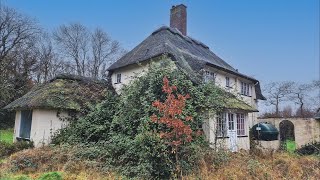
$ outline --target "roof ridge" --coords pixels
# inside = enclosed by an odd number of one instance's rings
[[[195,43],[195,44],[200,46],[206,49],[210,49],[209,47],[200,41],[193,38],[189,36],[184,35],[176,28],[174,28],[166,26],[162,26],[156,30],[150,34],[153,35],[154,35],[162,31],[166,30],[170,32],[175,35],[178,35],[185,40],[190,43]]]

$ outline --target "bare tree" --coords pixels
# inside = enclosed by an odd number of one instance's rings
[[[293,111],[291,106],[289,105],[288,105],[284,107],[281,113],[282,115],[282,117],[289,118],[293,116]]]
[[[3,7],[0,7],[0,65],[6,58],[7,60],[8,55],[18,46],[24,46],[28,41],[33,39],[37,37],[40,32],[40,31],[36,22],[30,18],[21,14],[17,12],[13,9],[5,6],[1,6]]]
[[[85,75],[86,67],[86,63],[89,59],[88,54],[89,48],[88,44],[90,36],[88,31],[86,27],[81,24],[77,23],[72,23],[68,25],[61,25],[53,34],[53,36],[57,44],[60,48],[60,50],[66,54],[68,56],[72,58],[76,65],[76,71],[78,75]]]
[[[266,100],[267,105],[273,105],[275,108],[275,115],[277,116],[281,115],[279,113],[279,109],[280,103],[289,99],[289,96],[292,91],[293,83],[293,82],[286,81],[284,82],[272,82],[266,85],[264,89],[267,94],[267,102]]]
[[[57,63],[57,55],[54,50],[50,36],[46,33],[43,33],[39,42],[36,50],[38,63],[37,67],[36,78],[37,83],[41,83],[46,82],[53,77],[58,70],[59,66],[59,63]]]
[[[118,42],[113,40],[108,36],[106,32],[99,28],[96,28],[91,37],[92,49],[93,58],[91,74],[92,77],[97,78],[100,76],[100,73],[103,74],[103,70],[112,63],[114,59],[116,54],[118,53],[120,48]]]
[[[291,86],[293,87],[292,90],[290,98],[295,104],[299,105],[299,108],[298,108],[300,116],[303,117],[304,117],[304,107],[309,96],[309,94],[312,90],[312,84],[299,84],[295,83]]]

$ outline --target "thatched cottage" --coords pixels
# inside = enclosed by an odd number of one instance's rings
[[[100,81],[73,75],[60,75],[48,82],[48,83],[35,87],[29,92],[20,98],[14,101],[5,107],[5,109],[16,111],[14,131],[14,141],[21,140],[28,140],[33,141],[36,147],[50,143],[52,135],[59,129],[65,126],[66,124],[65,118],[75,115],[82,111],[84,107],[86,107],[91,104],[95,104],[101,100],[105,91],[108,89],[108,84],[104,81]]]
[[[265,100],[265,97],[262,95],[259,81],[254,78],[241,73],[211,51],[208,46],[194,39],[187,35],[187,13],[186,6],[182,4],[177,6],[173,6],[171,10],[170,21],[170,27],[164,26],[156,30],[148,37],[129,52],[109,67],[113,87],[119,93],[121,93],[121,88],[125,85],[129,84],[133,78],[142,74],[147,71],[150,63],[155,61],[159,61],[163,55],[173,62],[178,68],[188,73],[190,78],[194,79],[199,78],[205,83],[213,83],[238,97],[237,102],[241,101],[240,106],[231,106],[236,103],[230,103],[229,107],[225,108],[225,111],[218,114],[210,114],[207,121],[203,127],[208,138],[211,143],[222,142],[218,144],[223,144],[232,151],[236,151],[240,149],[250,149],[249,136],[249,127],[253,125],[257,118],[257,106],[258,100]]]

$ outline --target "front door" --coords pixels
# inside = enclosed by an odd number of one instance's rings
[[[237,151],[237,132],[235,128],[236,126],[236,122],[234,116],[234,114],[230,113],[228,113],[228,129],[229,143],[229,147],[230,151],[235,152]]]
[[[21,111],[21,115],[20,128],[19,137],[25,139],[30,139],[31,126],[32,120],[32,111],[28,110],[24,110],[26,111]]]

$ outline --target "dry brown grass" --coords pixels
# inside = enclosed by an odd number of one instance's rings
[[[320,179],[320,157],[312,156],[299,156],[294,154],[290,154],[285,152],[271,152],[271,151],[255,153],[251,154],[245,151],[238,153],[230,154],[230,160],[222,166],[218,168],[212,168],[210,164],[203,163],[198,172],[192,175],[186,176],[182,179],[201,179],[210,180],[217,179],[221,180],[228,179],[296,179],[308,179],[313,180]]]
[[[238,153],[225,153],[221,154],[217,153],[216,156],[223,156],[221,157],[209,158],[201,160],[199,169],[192,174],[183,177],[183,179],[199,179],[210,180],[217,179],[221,180],[228,179],[315,179],[320,179],[320,157],[312,156],[299,156],[294,154],[290,154],[282,152],[276,152],[268,151],[264,152],[260,151],[250,152],[242,151]],[[111,172],[105,172],[100,169],[98,162],[86,161],[81,161],[72,157],[73,149],[44,147],[39,149],[25,150],[14,154],[0,165],[0,179],[3,177],[12,177],[13,175],[26,174],[31,178],[35,179],[45,172],[55,171],[62,172],[63,179],[72,180],[121,179],[121,176]],[[14,169],[15,173],[7,173]]]
[[[74,149],[70,148],[60,148],[45,147],[33,149],[25,150],[14,154],[0,164],[0,179],[10,177],[10,178],[21,175],[28,175],[30,178],[35,179],[39,178],[43,173],[48,172],[61,172],[63,176],[63,179],[70,180],[85,180],[108,179],[121,179],[121,177],[111,172],[105,172],[101,171],[99,167],[99,163],[95,162],[87,161],[81,161],[74,157]]]

